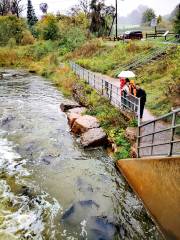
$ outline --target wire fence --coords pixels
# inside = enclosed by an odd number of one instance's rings
[[[88,70],[73,62],[69,62],[72,69],[79,77],[79,78],[84,80],[95,89],[102,95],[110,100],[111,104],[121,109],[128,111],[133,112],[138,119],[138,124],[140,124],[140,98],[138,98],[133,95],[126,95],[122,93],[120,87],[117,86],[106,79],[102,78],[104,77],[99,75]]]

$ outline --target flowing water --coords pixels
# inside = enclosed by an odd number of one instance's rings
[[[71,135],[66,116],[59,108],[59,104],[65,100],[62,94],[48,81],[42,78],[19,71],[6,70],[5,78],[0,79],[0,239],[33,239],[38,240],[45,239],[49,240],[74,239],[108,240],[113,239],[161,239],[157,229],[148,216],[141,203],[135,196],[122,177],[117,171],[112,160],[102,148],[84,150],[80,145],[77,139]]]

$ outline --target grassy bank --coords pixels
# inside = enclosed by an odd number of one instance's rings
[[[30,72],[35,73],[42,76],[52,80],[56,87],[67,97],[72,97],[75,93],[74,89],[76,89],[76,93],[78,93],[78,98],[76,95],[76,98],[82,105],[87,107],[87,114],[95,116],[99,119],[101,127],[105,130],[111,142],[116,144],[116,152],[113,156],[117,159],[130,157],[130,151],[131,145],[125,137],[125,131],[126,127],[130,126],[134,126],[134,121],[130,121],[114,107],[110,104],[108,100],[98,95],[96,91],[83,81],[79,80],[71,70],[67,63],[62,63],[61,61],[68,57],[58,55],[58,48],[55,42],[48,41],[46,42],[38,42],[33,45],[30,45],[25,47],[21,46],[17,46],[13,49],[9,47],[0,48],[0,67],[17,68],[25,68]]]
[[[166,113],[170,111],[172,107],[180,106],[179,90],[180,80],[180,46],[172,46],[167,47],[166,54],[149,63],[137,68],[135,72],[137,76],[136,82],[140,84],[147,92],[147,108],[154,114],[158,116]],[[147,55],[162,49],[165,46],[162,43],[149,41],[150,42],[131,42],[127,44],[121,43],[106,42],[98,40],[100,41],[87,43],[79,49],[72,53],[69,57],[74,59],[78,63],[82,66],[93,71],[102,73],[111,76],[116,77],[119,72],[127,65],[140,59],[146,58]]]
[[[94,39],[72,52],[62,54],[63,48],[55,41],[36,41],[34,44],[25,46],[11,46],[0,48],[0,67],[19,68],[24,68],[33,73],[35,73],[52,80],[57,87],[63,92],[65,96],[72,97],[76,88],[79,93],[78,101],[83,105],[88,107],[88,114],[96,116],[109,137],[117,146],[117,151],[115,155],[116,159],[129,157],[130,145],[125,136],[124,131],[127,126],[134,126],[134,121],[130,122],[114,107],[105,99],[101,97],[88,85],[78,79],[70,69],[67,62],[72,59],[85,67],[94,71],[104,73],[114,77],[119,71],[123,70],[123,66],[137,59],[145,56],[150,52],[163,47],[161,43],[141,42],[131,42],[127,44],[110,42]],[[161,58],[135,70],[138,77],[136,81],[140,83],[147,92],[148,98],[147,106],[155,115],[160,115],[169,111],[172,106],[180,105],[178,95],[179,87],[179,69],[180,47],[176,47],[172,50],[167,50],[167,54]]]

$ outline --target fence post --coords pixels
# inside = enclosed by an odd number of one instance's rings
[[[101,82],[102,90],[102,95],[104,95],[104,88],[103,90],[104,86],[103,82],[104,82],[102,78]]]
[[[138,127],[138,132],[137,145],[137,157],[140,158],[140,136],[141,132],[140,134],[141,130],[140,132],[141,129],[139,125]]]
[[[89,70],[88,72],[88,85],[89,83]]]
[[[112,84],[110,84],[111,88],[110,86],[110,102],[112,99]]]
[[[117,95],[117,99],[118,99],[117,101],[118,106],[120,106],[121,107],[121,92],[119,87],[117,87],[117,94],[116,95]],[[119,98],[119,99],[118,98]]]
[[[155,122],[156,124],[155,120],[153,123],[153,127],[152,138],[152,142],[151,153],[151,157],[153,155],[153,151],[154,147],[153,146],[154,142],[155,130]]]
[[[172,123],[171,136],[170,149],[169,153],[169,157],[172,156],[173,148],[174,135],[175,131],[175,126],[176,116],[176,112],[173,112]]]
[[[95,77],[96,77],[94,73],[94,89],[95,87],[95,81],[96,81]]]
[[[84,79],[84,67],[83,69],[83,81]]]
[[[138,125],[139,127],[141,123],[140,112],[140,101],[141,101],[139,97],[138,102]]]

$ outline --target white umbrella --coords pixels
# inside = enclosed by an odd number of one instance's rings
[[[134,78],[136,75],[131,71],[122,71],[118,76],[118,77],[123,78]]]

